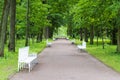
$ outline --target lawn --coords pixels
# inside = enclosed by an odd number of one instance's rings
[[[108,66],[117,71],[120,72],[120,53],[116,53],[116,46],[112,45],[109,45],[105,46],[105,49],[102,49],[102,46],[97,46],[93,45],[93,46],[88,45],[87,49],[88,53],[89,53],[101,61]]]
[[[7,44],[5,47],[5,57],[4,58],[0,58],[0,80],[7,80],[10,75],[15,73],[16,71],[17,73],[17,69],[18,55],[18,50],[20,47],[24,47],[24,42],[25,44],[24,40],[20,40],[16,41],[16,52],[8,52],[7,48]],[[34,52],[38,53],[42,51],[45,47],[46,46],[46,42],[44,41],[40,43],[30,43],[30,52]]]

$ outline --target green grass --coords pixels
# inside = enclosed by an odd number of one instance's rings
[[[120,72],[120,53],[116,53],[116,45],[111,45],[105,44],[105,49],[102,49],[102,44],[101,46],[102,42],[100,41],[99,40],[99,44],[97,47],[96,43],[96,41],[94,45],[89,45],[91,44],[87,43],[87,49],[86,49],[89,54],[90,54],[105,64],[113,69],[118,72]],[[76,42],[76,44],[80,44],[81,43],[78,39]],[[107,40],[106,39],[106,43],[109,43],[111,41]]]
[[[16,52],[8,52],[7,48],[7,44],[5,47],[5,57],[4,58],[0,58],[0,80],[7,80],[9,76],[16,72],[17,72],[17,68],[18,56],[18,50],[20,47],[24,47],[24,45],[25,41],[23,40],[19,40],[17,41],[16,42]],[[46,42],[44,41],[40,43],[30,43],[30,52],[33,52],[38,53],[42,51],[45,47],[46,46]]]
[[[105,64],[117,71],[120,72],[120,53],[115,53],[116,49],[116,46],[112,45],[109,45],[105,46],[105,49],[102,49],[102,46],[97,46],[93,45],[93,46],[88,45],[87,50],[89,53],[101,61]]]

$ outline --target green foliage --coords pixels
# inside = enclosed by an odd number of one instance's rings
[[[47,0],[47,4],[51,6],[49,9],[49,12],[48,19],[51,20],[52,26],[54,30],[57,30],[59,26],[60,27],[63,26],[61,25],[66,26],[66,23],[67,25],[70,20],[68,20],[69,16],[68,17],[69,13],[69,10],[73,5],[74,4],[79,0]]]
[[[111,19],[117,18],[117,21],[119,21],[119,14],[118,16],[120,7],[119,4],[120,6],[120,1],[112,0],[106,0],[102,1],[104,0],[100,1],[99,0],[93,1],[85,0],[81,0],[77,3],[79,4],[77,4],[72,8],[70,13],[73,14],[73,19],[74,23],[78,28],[83,27],[89,27],[90,25],[99,26],[106,27],[110,27],[111,23],[108,22],[112,20]]]
[[[30,9],[30,20],[31,26],[30,27],[30,31],[32,34],[36,34],[39,33],[40,29],[47,26],[51,26],[50,21],[49,19],[48,21],[48,17],[47,17],[49,13],[48,9],[50,6],[46,4],[44,4],[40,1],[42,0],[31,0]]]
[[[17,4],[17,6],[16,13],[17,11],[16,15],[18,23],[21,23],[26,21],[26,5],[25,7],[26,3],[24,2],[22,2],[21,5]]]
[[[50,6],[46,4],[42,4],[41,0],[33,0],[35,1],[31,1],[31,7],[30,5],[31,9],[31,14],[30,12],[31,22],[35,23],[34,24],[34,25],[44,27],[42,26],[46,26],[50,25],[48,19],[47,18],[48,12],[49,14],[48,9]]]
[[[50,9],[50,6],[46,4],[43,4],[41,0],[30,0],[30,5],[29,9],[30,11],[29,16],[30,22],[29,26],[30,25],[29,31],[30,29],[29,33],[31,34],[35,34],[39,33],[41,27],[42,28],[46,26],[51,26],[50,21],[49,19],[48,21],[48,16],[47,18],[49,12],[48,9],[49,7]],[[17,19],[17,23],[16,30],[17,30],[16,33],[20,36],[25,36],[26,22],[27,7],[27,1],[23,1],[19,0],[17,2],[17,12],[16,10],[17,14],[16,13],[17,18],[16,21]]]
[[[56,33],[54,33],[53,37],[57,38],[60,37],[67,37],[67,27],[63,26],[62,26],[58,28],[58,32]]]
[[[21,3],[21,0],[17,0],[16,13],[16,34],[19,35],[19,38],[23,38],[23,36],[25,36],[26,22],[26,1],[22,1]]]

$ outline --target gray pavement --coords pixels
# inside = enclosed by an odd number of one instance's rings
[[[70,41],[64,40],[58,40],[54,42],[53,41],[52,47],[49,47],[43,50],[43,51],[38,57],[39,63],[35,66],[31,72],[28,72],[28,70],[25,70],[15,74],[10,80],[120,80],[120,73],[118,73],[114,71],[113,70],[102,63],[88,54],[84,52],[80,52],[78,51],[76,46],[71,44]]]

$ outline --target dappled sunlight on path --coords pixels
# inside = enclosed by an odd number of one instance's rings
[[[33,69],[30,73],[26,70],[20,72],[14,75],[10,80],[120,80],[120,74],[114,71],[103,64],[88,54],[87,53],[78,51],[77,47],[74,45],[72,45],[70,41],[66,40],[57,40],[55,41],[54,41],[51,47],[48,47],[45,49],[43,51],[39,56],[38,58],[39,62]]]

